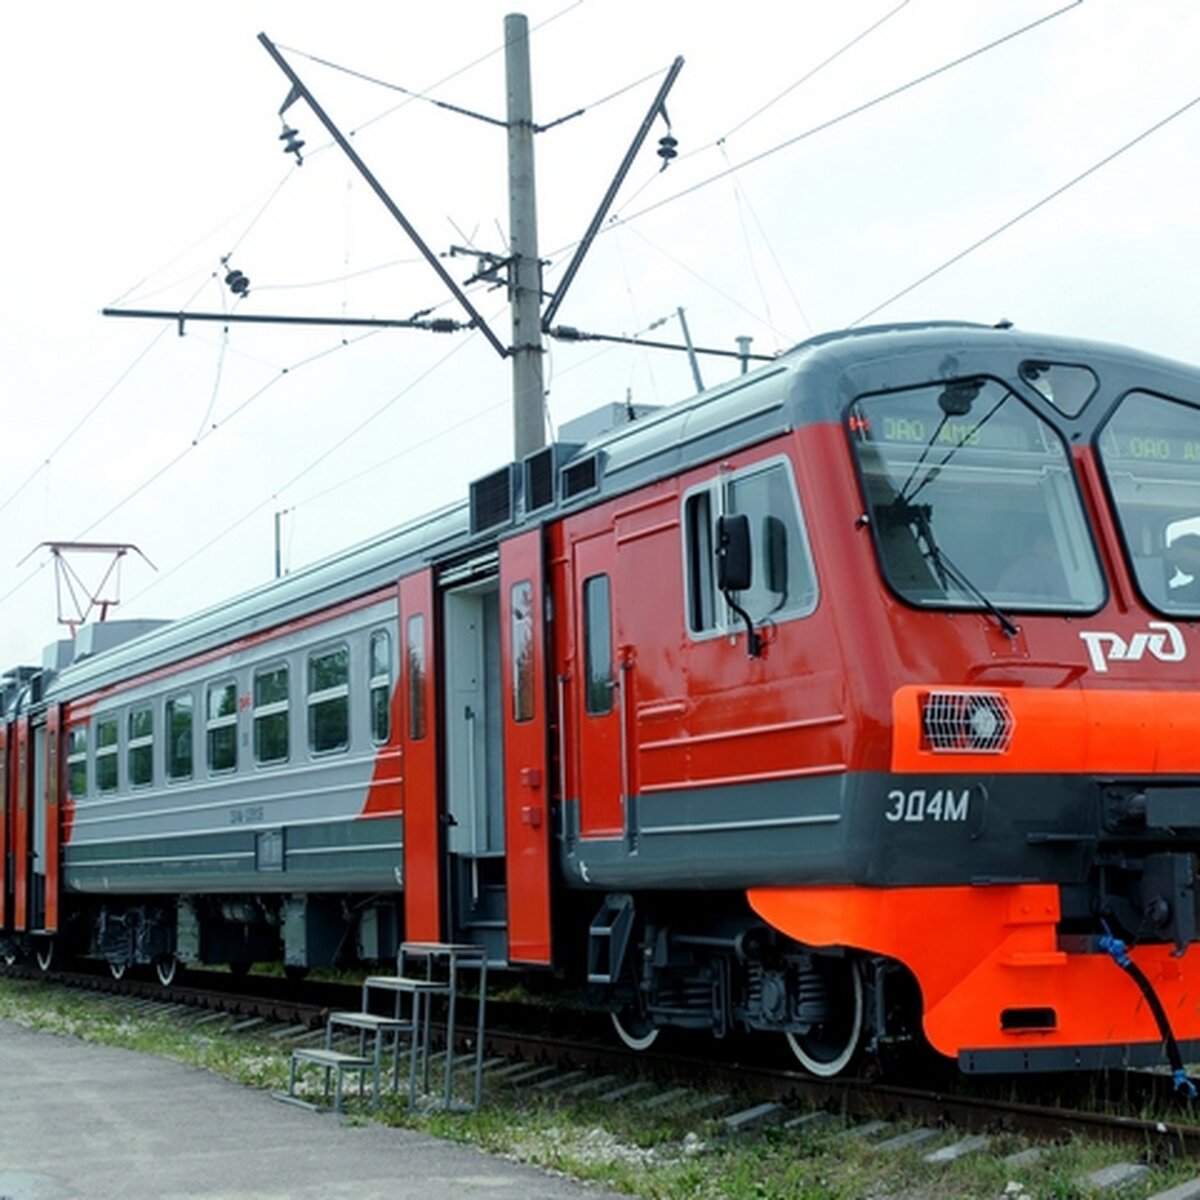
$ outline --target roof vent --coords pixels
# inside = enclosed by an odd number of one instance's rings
[[[579,449],[579,443],[554,443],[529,455],[523,460],[524,478],[523,496],[524,512],[529,513],[537,512],[554,504],[557,498],[557,488],[559,473],[562,467]]]
[[[515,514],[516,486],[518,477],[516,464],[510,464],[470,484],[470,521],[472,534],[512,523]]]
[[[593,454],[568,465],[561,470],[561,494],[563,500],[568,500],[576,496],[596,490],[599,485],[600,467],[598,454]]]

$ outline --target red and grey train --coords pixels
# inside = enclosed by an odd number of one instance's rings
[[[401,938],[481,942],[495,965],[548,971],[609,1012],[630,1045],[647,1046],[664,1026],[775,1035],[814,1073],[833,1076],[888,1040],[919,1036],[970,1072],[1100,1068],[1200,1053],[1200,957],[1195,876],[1200,810],[1200,370],[1108,345],[951,322],[822,335],[733,381],[580,444],[553,444],[474,483],[467,500],[207,611],[167,623],[96,624],[3,681],[0,952],[49,959],[58,951],[127,964],[231,963],[280,958],[291,969],[389,957]]]

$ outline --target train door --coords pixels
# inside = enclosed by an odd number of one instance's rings
[[[545,619],[542,532],[539,528],[506,541],[500,547],[500,625],[504,684],[502,688],[505,833],[508,891],[508,955],[510,962],[551,964],[550,865],[550,826],[545,673]]]
[[[627,833],[632,827],[632,814],[626,811],[631,792],[625,714],[628,706],[618,649],[614,601],[615,555],[613,535],[609,532],[575,542],[573,550],[578,661],[573,672],[577,681],[574,698],[579,758],[577,768],[580,833],[582,837],[610,837]]]
[[[486,945],[491,962],[507,960],[507,910],[504,851],[505,847],[502,709],[500,702],[501,678],[499,578],[494,571],[447,589],[443,595],[443,714],[448,881],[455,938]]]
[[[12,794],[14,807],[12,825],[11,857],[13,882],[12,928],[20,933],[28,930],[29,902],[30,822],[29,801],[31,786],[30,774],[31,760],[31,732],[29,718],[19,716],[14,724],[15,739],[13,771],[14,776]]]
[[[29,905],[26,928],[32,931],[40,931],[44,928],[46,893],[46,849],[49,833],[49,823],[47,819],[46,796],[48,777],[49,736],[46,724],[40,720],[31,729],[31,784],[28,799],[30,817],[29,884]]]
[[[33,927],[52,934],[58,930],[59,900],[59,871],[61,828],[59,803],[61,783],[62,748],[60,742],[60,711],[55,705],[48,711],[44,728],[41,732],[44,753],[39,753],[37,759],[41,776],[34,793],[36,806],[34,871],[35,891],[38,901]]]
[[[434,592],[432,570],[426,570],[400,581],[400,612],[404,689],[402,742],[405,762],[403,872],[406,937],[411,940],[438,941],[442,939],[441,815],[439,796],[438,753],[439,734],[433,657],[434,635]]]
[[[10,725],[0,723],[0,930],[9,929],[12,913],[12,890],[11,823],[13,807],[11,798],[12,774],[9,765],[9,739]]]

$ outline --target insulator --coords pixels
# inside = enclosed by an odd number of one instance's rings
[[[302,165],[303,161],[301,151],[306,143],[299,136],[298,130],[291,127],[285,126],[278,139],[285,143],[283,152],[294,154],[298,165]]]
[[[235,295],[241,297],[249,293],[250,281],[240,270],[231,269],[225,277],[225,283]]]
[[[677,147],[679,141],[670,134],[665,134],[659,141],[659,148],[657,152],[660,158],[664,159],[664,165],[678,156]]]

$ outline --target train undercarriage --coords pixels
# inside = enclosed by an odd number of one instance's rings
[[[842,1074],[865,1058],[877,1058],[886,1047],[913,1044],[919,1037],[919,996],[912,976],[899,962],[842,948],[818,949],[801,946],[747,914],[703,922],[652,904],[640,913],[631,895],[608,895],[589,928],[588,982],[601,1005],[609,1008],[618,1037],[633,1050],[649,1049],[666,1026],[708,1032],[719,1038],[735,1033],[774,1033],[807,1072],[824,1078]]]

